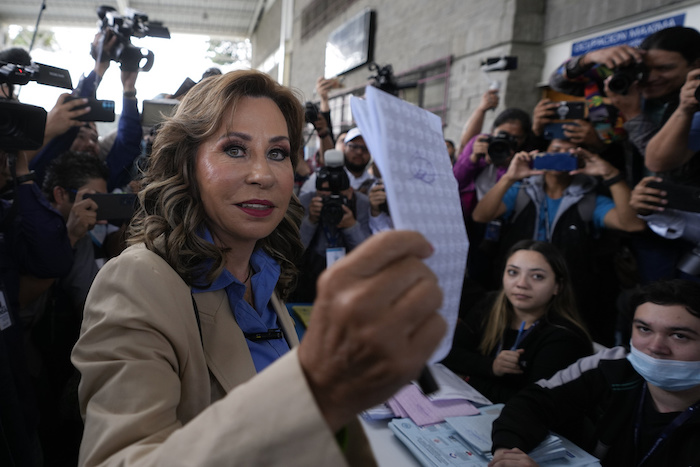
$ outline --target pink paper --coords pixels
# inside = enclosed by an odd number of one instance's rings
[[[421,426],[444,422],[446,417],[465,416],[478,414],[479,410],[471,403],[463,399],[455,400],[444,400],[430,401],[420,390],[417,386],[410,384],[397,393],[392,400],[389,401],[389,405],[394,411],[394,406],[391,402],[395,402],[417,425]]]

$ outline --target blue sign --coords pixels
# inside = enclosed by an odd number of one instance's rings
[[[685,14],[678,15],[635,26],[633,27],[609,33],[599,36],[572,43],[572,56],[577,56],[592,51],[618,45],[629,45],[636,48],[646,37],[660,30],[670,27],[684,25]]]

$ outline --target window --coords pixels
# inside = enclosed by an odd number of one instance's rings
[[[452,56],[448,56],[400,73],[393,73],[399,88],[405,85],[409,87],[399,90],[399,97],[418,106],[436,114],[441,118],[444,127],[447,123],[446,119],[450,69]],[[347,89],[345,93],[332,97],[329,101],[334,134],[337,135],[343,131],[354,126],[350,105],[350,99],[352,95],[360,96],[364,95],[364,86],[351,89]]]

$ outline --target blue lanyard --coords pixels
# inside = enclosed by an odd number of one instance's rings
[[[648,451],[637,465],[642,466],[661,444],[665,442],[675,430],[681,426],[694,415],[696,410],[700,407],[700,401],[686,409],[675,418],[672,422],[667,425]],[[634,432],[635,451],[639,449],[639,443],[640,429],[642,422],[643,410],[647,389],[647,383],[645,382],[642,388],[642,393],[639,402]]]
[[[550,229],[551,229],[548,210],[549,210],[547,197],[546,194],[543,202],[543,206],[545,229],[546,241],[551,243],[552,239],[552,233]]]
[[[539,320],[536,320],[526,331],[525,329],[519,339],[516,338],[516,344],[520,344],[524,341],[527,336],[535,327],[539,322]],[[503,339],[501,339],[501,341],[497,350],[496,355],[498,355],[503,349]],[[512,349],[510,350],[514,350],[516,349]]]
[[[339,229],[337,227],[333,227],[333,233],[331,233],[331,229],[325,224],[323,226],[324,234],[327,240],[328,246],[332,248],[338,246],[338,242],[340,235]]]

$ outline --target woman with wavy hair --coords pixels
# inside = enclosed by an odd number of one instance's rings
[[[297,96],[259,71],[239,71],[204,79],[189,92],[157,135],[139,199],[141,204],[131,224],[131,246],[101,269],[86,301],[81,336],[71,356],[82,377],[78,396],[85,425],[79,465],[360,465],[374,465],[355,415],[384,400],[417,375],[444,333],[445,325],[437,313],[441,297],[436,279],[422,261],[432,250],[418,233],[398,232],[374,238],[322,275],[312,320],[301,345],[283,301],[293,287],[296,273],[294,263],[302,250],[298,228],[302,209],[293,194],[294,172],[300,150],[303,109]],[[388,343],[383,331],[388,324],[404,330]]]
[[[473,310],[468,310],[458,321],[451,351],[443,363],[455,372],[466,377],[471,384],[494,403],[505,402],[527,384],[552,375],[592,351],[591,340],[578,314],[567,267],[563,257],[553,244],[531,240],[524,240],[515,244],[507,254],[502,277],[502,288],[495,296],[491,295]]]

